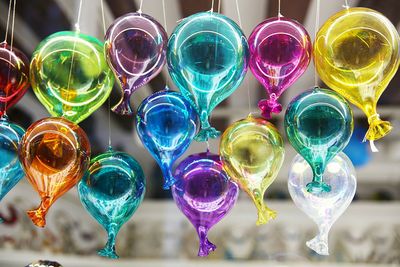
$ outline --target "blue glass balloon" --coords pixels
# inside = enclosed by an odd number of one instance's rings
[[[198,141],[205,141],[211,138],[216,138],[221,134],[215,128],[211,127],[208,118],[213,109],[222,101],[232,94],[238,87],[244,78],[248,66],[249,50],[247,40],[240,28],[234,21],[218,13],[208,12],[203,12],[192,15],[186,18],[181,21],[172,34],[169,40],[167,51],[167,59],[169,71],[173,80],[180,90],[185,98],[187,98],[196,109],[199,115],[201,123],[201,129],[195,139]]]
[[[25,130],[19,126],[9,121],[8,120],[7,116],[3,115],[0,120],[0,200],[24,177],[24,173],[19,160],[18,155],[18,147],[21,140],[25,132]]]
[[[78,185],[78,190],[80,199],[83,205],[92,216],[96,220],[104,227],[108,234],[108,240],[105,248],[98,251],[98,255],[111,258],[118,258],[115,249],[115,240],[121,226],[130,219],[141,203],[145,193],[145,179],[143,171],[138,162],[131,156],[123,152],[118,152],[114,151],[110,148],[107,152],[92,159],[88,172]]]
[[[175,161],[186,151],[196,134],[197,118],[196,112],[187,100],[179,93],[169,90],[165,90],[151,95],[143,100],[137,111],[137,132],[143,144],[157,162],[163,172],[164,180],[163,188],[167,189],[175,183],[175,179],[172,173],[172,167]]]

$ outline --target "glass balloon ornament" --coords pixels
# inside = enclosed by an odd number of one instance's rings
[[[93,218],[101,224],[108,233],[108,240],[105,248],[98,251],[98,255],[111,258],[118,258],[115,249],[115,243],[116,237],[122,225],[130,219],[141,203],[144,197],[145,191],[145,179],[143,171],[138,162],[132,157],[126,153],[114,151],[110,148],[107,152],[92,159],[87,173],[78,185],[78,190],[80,199],[83,205]]]
[[[312,45],[310,37],[305,28],[298,22],[288,18],[282,17],[274,17],[266,20],[259,24],[252,32],[248,40],[250,52],[250,59],[249,66],[252,72],[257,79],[264,87],[270,99],[260,100],[258,104],[264,118],[271,119],[271,113],[281,113],[282,107],[278,100],[282,93],[298,79],[306,70],[311,60],[312,50]]]
[[[73,187],[84,175],[89,165],[91,150],[89,140],[84,131],[77,125],[63,118],[45,118],[36,122],[29,127],[24,135],[19,148],[19,158],[28,180],[41,197],[41,202],[38,208],[33,210],[27,211],[28,215],[36,226],[43,227],[46,225],[45,217],[50,207],[56,200]]]
[[[258,211],[258,216],[257,225],[265,224],[271,219],[276,218],[276,212],[267,207],[264,201],[264,195],[266,190],[273,182],[276,178],[284,160],[284,146],[282,138],[280,134],[273,124],[261,118],[253,118],[251,115],[245,119],[235,122],[226,129],[222,136],[220,144],[220,154],[224,168],[227,173],[252,199]]]
[[[161,72],[166,60],[166,50],[168,38],[167,33],[160,23],[150,16],[137,11],[136,13],[129,13],[120,17],[114,21],[107,31],[105,38],[105,53],[107,57],[107,61],[118,80],[122,90],[122,96],[120,101],[113,109],[114,112],[121,114],[132,114],[132,110],[130,104],[130,98],[133,93],[152,79]]]
[[[289,174],[288,187],[290,195],[297,207],[305,213],[318,225],[319,233],[316,237],[306,243],[309,248],[321,255],[329,255],[328,242],[328,238],[329,232],[333,224],[344,212],[353,200],[356,190],[356,175],[354,167],[349,158],[343,153],[339,153],[328,163],[324,173],[324,181],[332,187],[330,191],[309,192],[306,188],[313,178],[313,172],[306,160],[301,155],[297,155],[294,159]]]
[[[171,169],[175,161],[187,150],[193,139],[196,133],[197,121],[197,115],[195,110],[187,100],[179,93],[168,90],[165,90],[151,95],[144,100],[139,107],[137,113],[137,129],[138,135],[146,148],[157,162],[163,172],[164,182],[163,188],[168,189],[174,184],[176,180]]]
[[[199,236],[199,247],[198,256],[203,257],[208,256],[210,252],[215,250],[216,246],[209,241],[207,235],[209,230],[224,217],[233,207],[238,197],[239,189],[236,183],[232,182],[224,170],[219,156],[209,152],[192,155],[183,160],[178,166],[175,172],[175,176],[178,180],[172,187],[172,195],[178,207],[194,226]]]
[[[182,20],[175,29],[168,42],[167,57],[168,66],[171,77],[185,98],[189,100],[195,108],[199,116],[201,123],[201,129],[195,138],[198,141],[205,141],[211,138],[217,138],[221,133],[211,126],[209,122],[209,116],[213,109],[236,90],[244,78],[247,70],[249,52],[246,38],[237,24],[230,19],[218,13],[210,12],[201,12],[188,17]]]
[[[63,267],[62,265],[57,262],[45,260],[40,260],[36,262],[34,262],[24,267]]]
[[[68,31],[63,31],[52,34],[41,42],[34,52],[31,62],[30,69],[30,76],[32,87],[37,97],[52,116],[60,117],[61,116],[75,123],[79,123],[89,116],[105,102],[111,93],[114,81],[113,75],[111,70],[107,65],[104,54],[104,46],[98,39],[81,33]]]
[[[25,54],[19,50],[14,47],[9,46],[5,41],[0,44],[0,118],[6,111],[6,110],[18,102],[23,96],[26,92],[29,87],[29,61]]]
[[[339,95],[333,91],[316,87],[301,94],[294,98],[290,103],[286,112],[284,121],[286,133],[289,141],[294,148],[310,165],[313,171],[313,181],[306,185],[309,192],[329,192],[332,188],[324,179],[323,175],[328,162],[346,147],[351,137],[353,130],[353,117],[352,112],[347,102]]]
[[[25,132],[25,130],[19,126],[9,121],[4,114],[0,119],[0,202],[3,198],[25,175],[20,163],[18,156],[18,147],[20,143]],[[1,217],[0,220],[1,223]]]
[[[370,140],[372,150],[377,151],[372,141],[382,138],[390,132],[392,127],[389,122],[381,120],[376,110],[377,103],[381,95],[397,71],[399,64],[399,35],[394,25],[382,14],[367,8],[348,8],[337,13],[327,20],[318,32],[314,46],[314,59],[317,70],[322,81],[349,101],[361,109],[367,115],[369,126],[365,139]]]

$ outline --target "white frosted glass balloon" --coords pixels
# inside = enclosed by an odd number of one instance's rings
[[[309,216],[318,226],[319,230],[319,234],[314,238],[306,243],[309,248],[321,255],[329,255],[328,244],[328,234],[334,222],[340,217],[350,204],[355,194],[356,188],[356,175],[354,167],[350,159],[344,153],[340,153],[328,164],[323,176],[324,182],[331,186],[331,191],[316,193],[307,191],[306,185],[311,182],[313,177],[312,170],[307,162],[298,154],[293,160],[291,168],[289,172],[288,188],[291,196],[296,206]]]

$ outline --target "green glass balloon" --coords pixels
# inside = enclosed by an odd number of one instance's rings
[[[290,143],[295,149],[309,164],[313,171],[313,180],[307,184],[307,191],[316,193],[323,192],[330,192],[330,186],[324,182],[323,175],[325,168],[329,161],[345,148],[349,141],[353,131],[353,119],[352,112],[347,102],[339,95],[331,90],[316,87],[301,94],[292,100],[287,109],[284,120],[286,133]]]
[[[42,41],[36,49],[33,54],[30,67],[30,77],[33,90],[40,101],[46,108],[52,116],[61,116],[73,122],[78,123],[82,121],[89,116],[105,102],[110,95],[114,82],[114,77],[112,72],[106,62],[104,54],[104,44],[95,38],[78,32],[62,31],[51,35]]]

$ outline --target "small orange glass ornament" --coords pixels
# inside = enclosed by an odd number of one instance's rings
[[[27,178],[39,195],[41,199],[41,204],[37,209],[26,212],[36,226],[43,227],[46,225],[45,217],[51,205],[61,196],[74,186],[83,176],[89,165],[90,157],[90,145],[89,140],[85,132],[77,125],[63,118],[46,118],[36,122],[29,127],[21,142],[19,150],[20,160]]]

